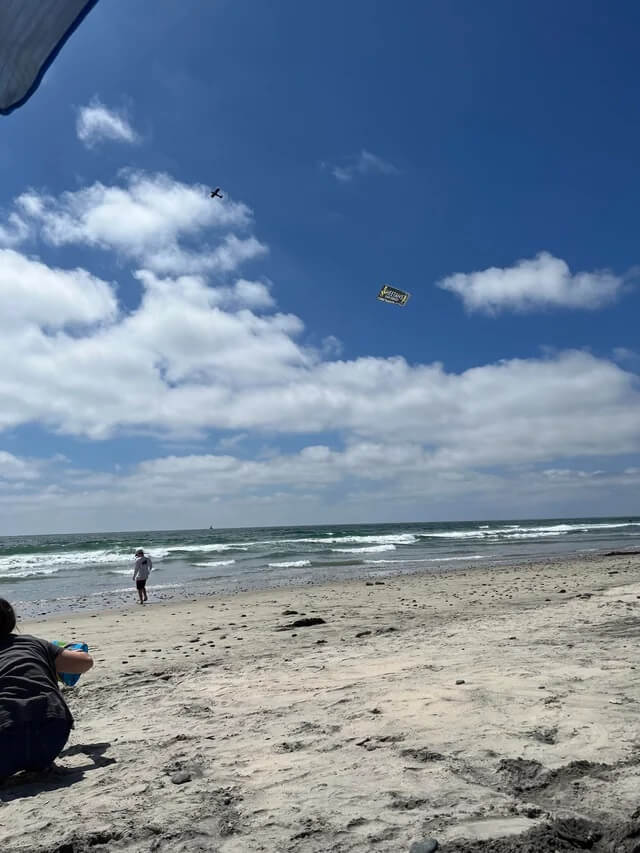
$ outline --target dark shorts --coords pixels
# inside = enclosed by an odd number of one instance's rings
[[[58,756],[68,740],[71,724],[64,719],[48,719],[27,724],[14,725],[0,730],[0,780],[8,777],[20,771],[37,771],[46,769]]]
[[[144,590],[146,585],[146,579],[139,579],[137,580],[136,581],[136,588],[139,590]]]

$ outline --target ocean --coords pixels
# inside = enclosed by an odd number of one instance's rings
[[[154,570],[148,584],[152,598],[165,600],[259,588],[269,588],[359,577],[379,577],[411,572],[430,572],[567,555],[610,550],[640,548],[640,518],[555,519],[355,525],[165,531],[0,537],[0,595],[15,604],[23,619],[63,611],[119,606],[136,599],[132,581],[133,553],[140,546],[153,558]]]

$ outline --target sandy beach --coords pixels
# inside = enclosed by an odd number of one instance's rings
[[[158,604],[132,605],[124,610],[65,616],[21,625],[23,631],[50,639],[86,640],[97,664],[67,696],[77,724],[55,772],[40,780],[14,778],[0,789],[0,850],[15,853],[79,853],[83,851],[194,851],[298,853],[429,850],[427,839],[436,839],[443,851],[639,850],[640,842],[640,757],[638,641],[640,636],[640,556],[620,555],[433,575],[425,574]],[[316,625],[294,625],[305,619],[324,620]]]

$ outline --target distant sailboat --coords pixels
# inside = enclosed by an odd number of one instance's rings
[[[213,530],[214,529],[212,525],[210,525],[209,530]]]

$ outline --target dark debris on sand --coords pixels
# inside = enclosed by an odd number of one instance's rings
[[[44,848],[40,847],[34,848],[24,853],[90,853],[96,853],[111,849],[112,843],[123,840],[123,833],[108,831],[95,832],[84,835],[74,833],[64,841],[58,844]]]
[[[606,552],[603,556],[607,557],[610,556],[621,556],[640,555],[640,550],[613,550],[615,551]]]
[[[585,761],[575,761],[557,769],[549,770],[537,761],[517,758],[515,759],[503,759],[498,766],[498,773],[505,779],[507,788],[514,794],[528,793],[545,789],[552,785],[575,780],[588,776],[592,776],[600,778],[611,768],[607,765]]]
[[[445,756],[442,754],[432,750],[427,747],[423,747],[419,748],[406,748],[401,751],[401,755],[423,763],[434,761],[440,761],[445,760]]]
[[[555,727],[538,727],[528,732],[528,736],[541,743],[553,745],[558,741],[558,728],[554,726]]]
[[[144,851],[150,853],[217,853],[225,838],[244,831],[242,816],[237,807],[243,798],[234,788],[217,788],[203,792],[201,808],[192,817],[191,826],[176,826],[170,822],[166,825],[148,824],[139,826],[132,820],[127,820],[126,825],[116,831],[103,830],[90,832],[74,831],[61,841],[37,846],[16,848],[16,853],[117,853],[129,851]],[[3,849],[1,853],[15,853],[11,851]]]
[[[439,849],[443,853],[556,853],[560,851],[590,850],[594,853],[640,853],[640,822],[633,820],[626,823],[608,825],[575,818],[557,820],[537,826],[522,835],[475,841],[463,840],[443,844]]]
[[[319,617],[307,617],[302,619],[294,620],[293,622],[283,626],[279,626],[274,629],[277,631],[286,631],[294,628],[309,627],[326,624],[325,620]]]

